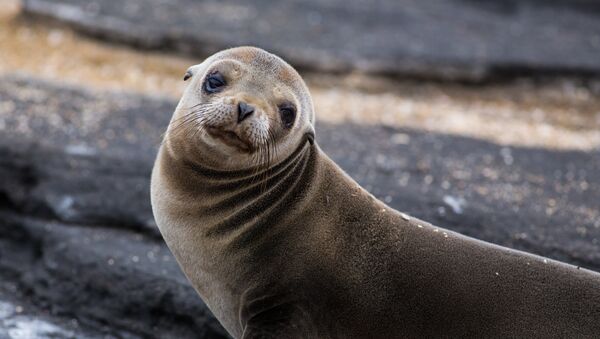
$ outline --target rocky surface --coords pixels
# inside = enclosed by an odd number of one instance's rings
[[[91,330],[79,324],[75,318],[67,319],[50,315],[42,310],[38,309],[32,309],[30,305],[23,306],[23,302],[15,297],[15,289],[9,292],[5,291],[0,291],[0,338],[5,339],[30,339],[37,338],[70,339],[98,339],[108,337],[97,331]]]
[[[479,79],[514,72],[533,72],[600,73],[600,6],[592,0],[568,1],[564,0],[538,1],[491,0],[487,1],[457,0],[446,1],[394,0],[364,1],[360,0],[258,1],[229,0],[225,1],[161,0],[100,1],[76,0],[24,0],[24,13],[54,18],[94,35],[143,47],[190,53],[202,56],[227,47],[247,44],[260,46],[277,53],[299,67],[339,71],[353,69],[390,74],[405,74],[428,77]]]
[[[421,77],[479,80],[516,73],[561,73],[600,74],[600,5],[594,0],[551,0],[493,0],[483,1],[461,0],[389,0],[367,1],[359,0],[259,1],[129,0],[125,2],[113,0],[23,0],[25,14],[53,18],[101,38],[147,48],[175,51],[202,56],[227,47],[249,44],[259,46],[277,53],[297,66],[312,69],[342,71],[350,69],[389,74],[405,74]]]
[[[51,219],[26,217],[18,213],[3,211],[0,215],[1,222],[0,237],[3,251],[0,260],[2,271],[0,278],[3,284],[15,284],[18,291],[35,307],[57,317],[73,319],[79,324],[109,337],[124,338],[227,338],[225,333],[187,282],[168,250],[162,243],[126,228],[96,227],[61,223]]]
[[[21,314],[1,310],[21,305],[44,321],[66,333],[62,337],[81,332],[81,337],[226,338],[224,332],[184,278],[155,228],[149,204],[149,176],[156,149],[175,105],[173,101],[124,93],[95,92],[12,76],[0,79],[0,298],[0,338],[14,328],[6,321],[19,321]],[[477,140],[380,126],[321,123],[317,127],[317,141],[334,160],[365,187],[391,206],[438,225],[498,244],[528,251],[600,271],[600,150],[589,152],[563,152],[524,148],[509,148]]]

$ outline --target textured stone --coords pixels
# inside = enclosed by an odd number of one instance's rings
[[[600,6],[593,0],[566,1],[510,0],[473,1],[469,0],[389,0],[367,1],[358,0],[258,1],[228,0],[222,1],[164,0],[23,0],[25,14],[50,17],[69,24],[78,29],[102,38],[148,48],[182,52],[203,57],[220,49],[238,45],[256,45],[274,52],[299,67],[323,70],[343,71],[353,69],[371,72],[451,79],[459,78],[476,80],[516,73],[564,73],[599,74],[600,67]]]

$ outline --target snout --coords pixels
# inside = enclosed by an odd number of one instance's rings
[[[254,121],[263,117],[263,115],[267,115],[272,114],[267,100],[259,95],[255,95],[247,93],[239,93],[231,98],[231,102],[233,111],[232,117],[238,125],[243,124],[248,124],[248,121]]]
[[[259,98],[248,95],[242,95],[238,95],[223,99],[222,106],[210,110],[204,113],[207,116],[204,128],[213,139],[217,139],[226,145],[231,146],[245,153],[251,153],[265,143],[268,137],[269,121],[268,115],[270,112],[267,105]]]
[[[238,112],[237,113],[237,120],[238,124],[240,123],[250,116],[255,112],[255,107],[249,104],[244,101],[239,101],[237,107]]]

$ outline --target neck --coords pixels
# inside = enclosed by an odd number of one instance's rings
[[[317,164],[319,148],[306,142],[292,154],[277,165],[262,170],[252,169],[233,171],[222,171],[206,168],[194,163],[183,161],[183,165],[189,173],[185,175],[186,186],[193,190],[191,199],[199,200],[198,213],[204,221],[203,233],[208,237],[222,237],[235,235],[234,241],[229,244],[233,246],[242,246],[254,237],[259,236],[274,225],[282,225],[287,210],[294,209],[299,197],[311,186],[309,182],[315,179],[315,172],[314,168]],[[188,181],[193,180],[193,185]]]

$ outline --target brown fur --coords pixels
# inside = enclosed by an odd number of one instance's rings
[[[234,170],[208,166],[203,160],[210,150],[187,139],[167,133],[165,143],[159,153],[152,176],[152,205],[159,228],[185,273],[203,299],[228,331],[236,338],[315,338],[500,337],[597,337],[600,332],[600,274],[469,238],[399,213],[373,197],[349,177],[314,144],[310,144],[299,134],[288,134],[282,138],[297,138],[282,150],[281,158],[265,168],[239,165]],[[292,68],[262,50],[252,50],[256,55],[249,64],[271,69]],[[298,128],[312,127],[312,112],[305,111]],[[305,87],[293,87],[300,101],[311,99]],[[236,57],[249,51],[236,51],[224,57]],[[290,72],[278,72],[278,77],[287,78]],[[311,105],[303,105],[305,110],[313,110]],[[297,83],[300,79],[285,79]]]

